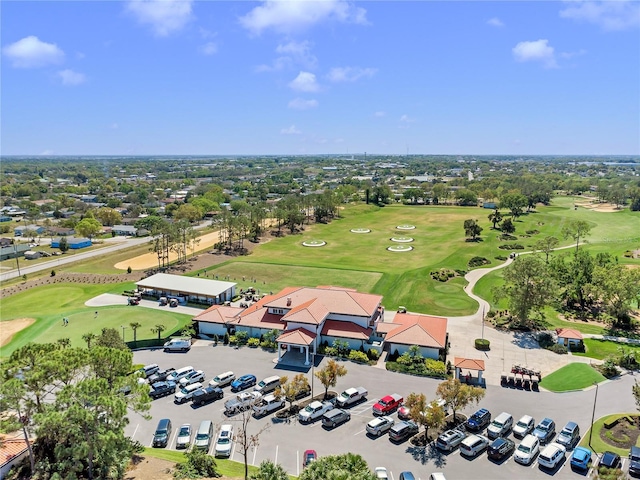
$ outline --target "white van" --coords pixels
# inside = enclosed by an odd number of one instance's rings
[[[276,375],[266,378],[258,383],[254,388],[254,390],[264,395],[273,391],[280,385],[280,376]]]
[[[235,374],[231,371],[227,371],[216,376],[211,380],[209,382],[209,386],[217,387],[221,388],[230,385],[236,378]]]
[[[196,436],[194,444],[194,448],[204,450],[208,453],[213,435],[213,422],[209,420],[205,420],[201,422],[196,434]]]
[[[166,380],[175,382],[177,385],[179,382],[179,380],[185,377],[196,370],[191,366],[187,366],[182,368],[181,368],[172,372],[167,376]]]
[[[191,347],[191,339],[173,338],[164,344],[163,348],[165,352],[170,351],[189,351]]]
[[[509,413],[503,412],[496,417],[487,429],[487,434],[490,439],[494,439],[499,437],[506,436],[512,428],[513,424],[513,417]]]
[[[539,452],[540,443],[538,438],[531,434],[527,434],[524,438],[520,444],[517,448],[514,454],[514,458],[516,462],[525,465],[530,465],[533,461]]]

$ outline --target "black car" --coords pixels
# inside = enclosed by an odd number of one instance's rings
[[[152,385],[149,395],[152,399],[156,399],[162,397],[175,393],[176,383],[172,381],[163,381],[161,382],[157,382]]]
[[[491,421],[491,414],[488,410],[483,408],[474,413],[471,417],[468,418],[465,424],[466,429],[473,432],[478,432],[484,429]]]
[[[389,439],[396,442],[400,442],[418,433],[418,426],[414,422],[410,421],[402,421],[394,424],[391,428],[389,432]]]
[[[152,375],[148,378],[148,383],[151,385],[158,382],[165,381],[167,377],[171,372],[175,371],[175,368],[170,368],[160,371],[159,371]]]
[[[208,386],[203,388],[196,390],[191,397],[192,403],[195,406],[200,406],[212,401],[223,398],[224,394],[223,390],[217,387]]]
[[[171,419],[161,419],[159,422],[153,438],[152,445],[154,447],[166,447],[169,441],[171,434],[172,428]]]
[[[515,449],[515,443],[511,440],[507,438],[499,437],[490,444],[487,451],[489,458],[496,461],[499,461],[507,457],[512,454]]]
[[[598,466],[602,466],[613,469],[618,468],[620,465],[621,458],[619,454],[609,451],[605,451],[603,454]]]

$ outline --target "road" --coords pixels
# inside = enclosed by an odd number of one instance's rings
[[[27,275],[41,271],[58,268],[61,265],[68,264],[108,254],[147,243],[151,240],[151,237],[142,237],[138,238],[129,238],[116,244],[98,249],[75,254],[71,256],[58,256],[51,260],[33,265],[20,268],[20,274],[16,268],[0,274],[0,283],[23,275]],[[194,229],[199,230],[210,226],[210,222],[206,222],[194,227]]]

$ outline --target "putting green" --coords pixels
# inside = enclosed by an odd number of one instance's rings
[[[441,293],[447,293],[451,294],[460,292],[460,287],[455,285],[451,285],[446,283],[438,282],[439,284],[434,285],[434,290],[435,290]]]
[[[412,246],[404,245],[394,245],[392,246],[387,247],[387,251],[388,250],[392,252],[408,252],[414,249],[413,248]]]

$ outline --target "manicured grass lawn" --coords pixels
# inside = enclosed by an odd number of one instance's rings
[[[244,478],[244,463],[233,461],[226,459],[215,458],[219,473],[225,476],[235,478]],[[184,453],[170,450],[149,448],[145,448],[144,455],[178,463],[184,461]],[[248,469],[250,475],[258,471],[257,467],[250,465],[249,464]],[[290,480],[296,479],[297,477],[289,475]]]
[[[588,364],[578,363],[572,363],[563,367],[547,376],[540,382],[540,386],[550,391],[559,392],[575,390],[588,387],[605,380],[605,377]]]
[[[586,353],[574,353],[574,355],[584,356],[597,359],[604,359],[611,355],[618,355],[621,347],[625,349],[628,352],[635,352],[640,357],[640,345],[625,344],[606,340],[587,338],[583,340],[586,347]]]
[[[624,417],[628,415],[637,415],[637,413],[622,413],[620,414],[615,414],[606,416],[599,419],[594,422],[593,429],[591,436],[591,446],[589,446],[589,430],[585,431],[579,445],[585,447],[589,448],[598,453],[602,453],[608,450],[619,454],[623,458],[629,454],[629,449],[616,447],[614,442],[608,443],[602,440],[600,436],[600,433],[604,427],[604,423],[612,421],[618,418]]]
[[[2,299],[2,321],[20,318],[35,318],[36,322],[16,334],[8,345],[2,347],[2,356],[7,357],[16,349],[30,342],[53,342],[60,338],[69,338],[72,346],[87,346],[81,336],[87,333],[99,334],[102,328],[116,328],[120,333],[125,326],[125,341],[133,341],[133,333],[129,324],[135,321],[143,325],[137,329],[137,340],[156,338],[157,334],[151,332],[151,328],[158,324],[164,325],[167,329],[162,333],[163,337],[181,329],[192,320],[190,316],[169,311],[158,311],[140,307],[119,306],[99,307],[88,307],[83,304],[86,300],[103,293],[121,293],[124,289],[129,288],[129,284],[96,285],[56,284],[36,288]],[[61,324],[63,315],[69,318],[69,325],[65,327]],[[98,316],[94,318],[97,310]]]

